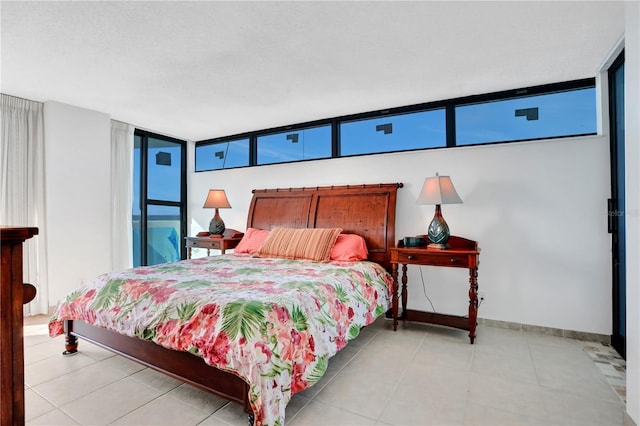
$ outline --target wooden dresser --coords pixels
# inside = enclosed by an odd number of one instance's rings
[[[24,386],[24,355],[23,332],[23,304],[31,301],[35,297],[36,291],[33,285],[23,283],[23,250],[22,245],[24,241],[38,234],[38,228],[32,227],[14,227],[0,226],[1,273],[0,288],[0,426],[19,425],[24,425],[25,421]]]

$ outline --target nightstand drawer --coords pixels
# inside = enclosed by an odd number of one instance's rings
[[[213,249],[221,249],[222,239],[211,239],[207,240],[201,239],[196,240],[190,239],[186,239],[186,247],[204,248]]]
[[[440,253],[432,251],[427,252],[409,252],[403,251],[398,253],[398,263],[405,264],[418,264],[434,266],[465,267],[464,268],[469,267],[469,256],[464,254],[448,253],[445,250]]]

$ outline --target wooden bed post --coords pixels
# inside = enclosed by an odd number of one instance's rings
[[[74,335],[71,334],[72,330],[72,323],[66,319],[64,322],[65,344],[65,350],[61,355],[68,356],[73,355],[78,352],[78,338]]]

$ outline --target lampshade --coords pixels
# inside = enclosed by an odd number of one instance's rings
[[[426,178],[416,203],[423,204],[435,205],[448,204],[454,204],[463,203],[456,190],[449,176],[439,176],[436,172],[436,176]]]
[[[439,176],[436,172],[436,176],[432,177],[426,178],[421,191],[418,197],[417,202],[421,204],[427,204],[436,205],[435,214],[429,225],[427,235],[430,242],[428,248],[444,249],[448,248],[447,242],[450,236],[449,228],[441,212],[441,204],[453,204],[462,203],[461,199],[457,193],[449,176]]]
[[[230,204],[227,198],[225,191],[222,189],[210,189],[209,191],[203,207],[206,208],[231,208]]]

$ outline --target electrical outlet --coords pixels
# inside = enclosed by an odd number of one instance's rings
[[[486,292],[482,291],[480,292],[478,292],[478,299],[480,300],[484,300],[486,297]]]

